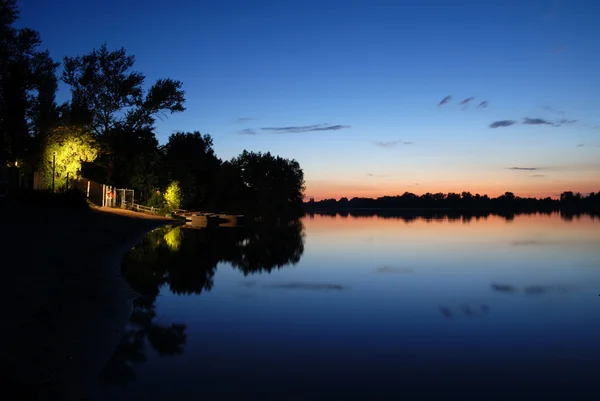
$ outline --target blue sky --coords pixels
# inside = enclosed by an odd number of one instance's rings
[[[246,149],[274,153],[299,160],[306,173],[307,195],[321,197],[370,196],[411,192],[463,191],[496,194],[511,190],[519,195],[553,196],[565,190],[600,191],[600,36],[600,3],[593,1],[534,0],[530,1],[213,1],[108,0],[92,2],[76,0],[21,0],[22,16],[20,23],[38,30],[54,59],[86,53],[106,42],[110,48],[124,47],[137,58],[136,68],[146,75],[149,84],[161,76],[181,80],[187,95],[187,110],[158,123],[157,135],[162,144],[173,131],[199,131],[213,135],[217,155],[226,160]],[[516,120],[512,126],[489,128],[494,121]],[[466,109],[459,102],[474,96]],[[68,90],[61,90],[60,100],[68,98]],[[453,99],[441,106],[437,105],[448,95]],[[538,124],[522,124],[527,116]],[[488,107],[476,107],[485,100]]]

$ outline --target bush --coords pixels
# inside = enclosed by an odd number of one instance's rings
[[[155,192],[149,200],[147,201],[146,206],[151,207],[153,207],[159,210],[165,209],[166,205],[166,201],[163,195]]]
[[[181,189],[178,181],[173,181],[166,189],[164,197],[166,201],[168,211],[175,211],[181,207],[181,197],[182,199]]]

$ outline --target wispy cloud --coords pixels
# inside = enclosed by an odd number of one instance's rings
[[[469,97],[460,102],[460,105],[463,106],[461,109],[464,110],[468,109],[469,105],[470,102],[474,100],[474,97]]]
[[[576,147],[580,148],[583,147],[592,147],[596,148],[600,147],[600,144],[596,143],[580,143],[582,144],[578,144]]]
[[[492,128],[506,127],[511,126],[517,124],[517,122],[512,120],[499,120],[501,121],[496,121],[490,124],[489,127]]]
[[[565,113],[566,112],[555,108],[551,106],[542,106],[541,108],[544,110],[553,114],[560,115],[564,115]]]
[[[600,129],[600,125],[596,125],[598,126],[593,126],[592,129]]]
[[[556,121],[551,121],[540,118],[533,118],[525,117],[523,120],[523,124],[530,125],[550,125],[555,127],[559,127],[566,124],[572,124],[578,121],[576,120],[561,119]]]
[[[414,143],[410,141],[404,141],[398,140],[396,141],[373,141],[373,144],[381,148],[385,148],[387,149],[396,147],[398,145],[411,145]]]
[[[238,134],[243,135],[256,135],[256,131],[253,129],[248,128],[241,130],[237,132]]]
[[[566,124],[572,124],[577,122],[577,120],[560,119],[556,121],[552,121],[541,118],[536,118],[524,117],[522,123],[522,124],[527,125],[549,125],[555,127],[559,127]],[[512,120],[501,120],[493,122],[488,126],[491,128],[495,128],[513,126],[511,125],[520,124],[516,121]]]
[[[442,106],[442,105],[446,104],[451,101],[452,97],[453,96],[447,96],[441,100],[438,104],[438,106]]]
[[[537,178],[541,178],[546,176],[542,174],[533,174],[535,175],[531,175],[531,177]]]
[[[480,108],[484,108],[488,107],[489,103],[487,100],[483,100],[485,101],[480,102],[478,106]]]
[[[555,123],[555,126],[560,126],[566,124],[572,124],[578,122],[578,120],[574,120],[563,119],[559,120]]]
[[[473,100],[474,100],[474,97],[469,97],[460,102],[460,105],[464,105],[467,104]]]
[[[273,134],[278,134],[301,133],[307,132],[330,131],[335,131],[343,129],[350,128],[350,126],[346,125],[331,125],[326,123],[324,124],[319,124],[303,126],[297,126],[275,127],[264,127],[260,130],[266,131]]]
[[[533,118],[525,117],[523,120],[523,124],[530,125],[540,125],[544,124],[549,125],[554,125],[553,123],[543,119],[539,118]]]
[[[255,118],[249,117],[240,117],[235,120],[235,123],[245,123],[256,120]]]
[[[542,168],[534,167],[510,167],[509,170],[529,171],[537,171],[541,169]]]

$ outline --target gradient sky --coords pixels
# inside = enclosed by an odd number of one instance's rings
[[[92,1],[70,0],[20,0],[22,25],[37,29],[55,59],[86,53],[106,42],[109,48],[123,47],[136,56],[136,68],[147,76],[148,85],[161,76],[183,81],[188,109],[157,124],[157,136],[162,144],[173,131],[199,131],[213,135],[217,156],[227,160],[245,149],[270,152],[298,160],[306,173],[307,195],[315,198],[394,195],[409,191],[414,193],[464,191],[497,195],[509,190],[520,196],[555,196],[565,190],[588,192],[600,189],[600,3],[594,0],[384,1],[270,1],[114,0]],[[516,121],[514,125],[490,128],[497,121]],[[70,92],[61,86],[59,100],[67,100]],[[449,102],[439,105],[446,96],[453,96]],[[474,96],[466,107],[459,103]],[[488,107],[477,107],[485,100]]]

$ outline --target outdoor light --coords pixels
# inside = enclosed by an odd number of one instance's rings
[[[53,153],[53,157],[52,174],[52,193],[56,192],[55,191],[55,174],[56,156],[57,152],[55,150]]]

